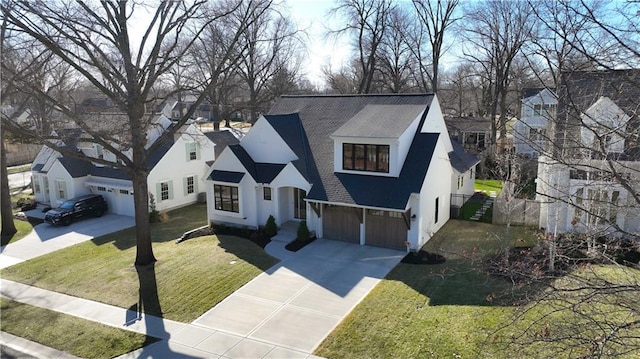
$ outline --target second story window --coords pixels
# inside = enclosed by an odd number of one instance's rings
[[[343,143],[343,169],[347,170],[351,170],[389,173],[389,145],[352,144],[348,143]]]

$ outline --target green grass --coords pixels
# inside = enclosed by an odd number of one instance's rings
[[[100,324],[49,310],[20,303],[4,298],[0,298],[0,302],[2,315],[1,330],[29,340],[35,341],[82,358],[109,358],[121,355],[157,341],[157,339],[140,334]]]
[[[0,238],[0,245],[4,246],[5,245],[15,242],[23,238],[33,230],[31,223],[25,221],[14,219],[14,223],[16,227],[17,231],[14,235]]]
[[[266,269],[277,263],[276,259],[266,254],[263,249],[248,240],[231,236],[208,236],[190,239],[179,244],[174,242],[183,232],[206,224],[206,206],[198,204],[170,212],[168,221],[152,225],[153,249],[158,262],[153,266],[137,271],[133,264],[135,257],[135,236],[133,228],[114,233],[7,268],[0,273],[4,278],[39,287],[126,308],[136,304],[141,300],[147,313],[178,321],[189,322],[194,320],[234,291]]]
[[[474,185],[474,189],[478,192],[482,192],[488,194],[491,192],[495,192],[497,194],[501,192],[502,188],[502,184],[500,180],[486,179],[476,179]]]
[[[31,169],[31,165],[29,164],[25,164],[27,165],[23,165],[10,167],[7,168],[7,172],[8,174],[12,174],[24,172],[32,170]]]
[[[332,358],[485,358],[556,357],[567,358],[576,357],[577,352],[565,353],[540,343],[524,346],[513,346],[512,341],[514,333],[519,333],[543,313],[550,311],[550,307],[542,305],[533,309],[526,304],[522,307],[514,306],[510,294],[514,288],[510,281],[490,276],[486,273],[484,263],[488,257],[496,254],[500,247],[499,239],[504,233],[503,227],[482,223],[451,220],[426,244],[425,250],[442,254],[448,259],[445,263],[437,265],[419,265],[399,263],[329,336],[319,347],[314,354]],[[533,230],[521,227],[511,227],[513,246],[528,246],[537,242]],[[535,325],[542,327],[555,325],[558,316],[554,315]],[[512,322],[518,313],[523,314],[518,321]],[[523,309],[531,309],[531,312],[519,312]],[[564,317],[563,320],[576,319]]]

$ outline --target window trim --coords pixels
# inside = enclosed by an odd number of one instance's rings
[[[215,210],[220,211],[232,213],[240,213],[239,188],[238,186],[234,186],[219,184],[214,184],[214,206]],[[222,192],[226,189],[228,189],[229,198],[223,198],[224,193]]]
[[[186,179],[186,194],[191,194],[195,193],[196,189],[195,188],[195,180],[194,176],[187,176]],[[191,182],[191,183],[188,182],[192,181]]]
[[[390,145],[384,144],[346,143],[342,143],[342,169],[345,170],[381,173],[389,173],[390,169]],[[357,163],[360,161],[363,162],[361,166]],[[361,157],[356,154],[361,152]],[[347,157],[347,153],[349,153],[349,157]],[[374,168],[367,168],[371,166]]]
[[[263,189],[263,200],[267,201],[271,201],[272,199],[272,191],[271,187],[267,186],[264,186]]]

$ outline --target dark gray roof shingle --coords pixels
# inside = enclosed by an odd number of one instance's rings
[[[229,131],[215,131],[213,132],[206,132],[205,135],[208,138],[215,144],[215,158],[217,158],[227,146],[239,143],[239,140]]]
[[[404,207],[408,198],[397,198],[386,206],[381,199],[364,200],[367,184],[391,182],[392,178],[369,175],[335,175],[333,162],[334,156],[333,141],[330,136],[350,119],[368,105],[391,105],[395,106],[408,105],[412,109],[416,106],[423,106],[426,115],[434,95],[416,94],[395,95],[336,95],[314,96],[283,96],[274,104],[269,113],[271,115],[287,115],[278,118],[278,125],[274,127],[289,144],[288,136],[303,136],[294,147],[301,147],[297,150],[292,148],[297,155],[300,148],[308,147],[307,160],[305,166],[307,172],[306,176],[313,185],[307,199],[328,202],[365,205],[375,202],[381,207],[393,208]],[[426,159],[414,159],[413,163],[408,157],[404,164],[409,167],[401,169],[406,173],[411,173],[412,166],[421,167]],[[399,106],[397,117],[414,116],[414,110],[404,113]],[[296,131],[284,125],[289,121],[295,129],[298,118],[303,131]],[[422,158],[430,158],[430,153],[421,153]],[[395,185],[404,186],[403,182],[396,179]],[[403,181],[407,180],[407,176],[402,176]],[[401,207],[397,204],[405,200]],[[297,168],[304,167],[300,163]],[[417,180],[423,181],[424,177]]]

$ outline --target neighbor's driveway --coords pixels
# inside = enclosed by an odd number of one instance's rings
[[[231,351],[225,352],[221,340],[216,341],[216,354],[234,357],[262,357],[276,347],[310,354],[338,324],[403,257],[406,253],[394,250],[353,244],[331,240],[320,239],[307,246],[288,259],[281,262],[242,287],[191,324],[231,334],[226,337]]]
[[[68,226],[54,226],[44,223],[35,226],[33,231],[22,239],[13,243],[0,247],[0,269],[76,244],[82,242],[110,233],[123,229],[134,226],[134,218],[112,214],[107,214],[99,218],[84,218],[77,221]]]

